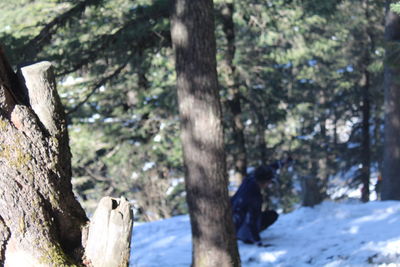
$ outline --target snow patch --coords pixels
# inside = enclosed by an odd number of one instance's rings
[[[370,202],[365,204],[353,201],[339,203],[327,201],[313,208],[302,207],[289,214],[281,214],[277,222],[261,234],[262,242],[271,246],[259,247],[238,242],[242,265],[246,267],[282,267],[323,266],[336,267],[349,266],[353,267],[376,266],[400,266],[400,201]],[[129,265],[133,267],[180,266],[190,266],[192,249],[189,216],[179,216],[169,219],[149,223],[135,224],[133,230],[131,260]]]

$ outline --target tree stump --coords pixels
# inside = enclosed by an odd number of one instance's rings
[[[90,224],[84,211],[72,192],[71,177],[71,157],[65,113],[57,92],[52,65],[48,62],[42,62],[22,68],[17,76],[13,71],[0,47],[0,266],[82,266],[84,251],[82,236],[83,229],[89,224],[89,232],[95,232],[101,222],[97,218],[95,223]],[[132,225],[129,207],[126,200],[121,200],[118,209],[110,211],[110,217],[103,222],[109,225],[107,245],[112,244],[120,251],[127,263],[119,262],[121,266],[127,265],[129,260],[129,242],[126,235]],[[109,241],[121,237],[121,243]],[[118,223],[122,224],[122,228],[115,227]],[[91,266],[106,266],[99,263]]]

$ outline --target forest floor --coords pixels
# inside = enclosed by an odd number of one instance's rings
[[[331,267],[356,266],[400,266],[400,201],[371,202],[364,204],[354,200],[340,203],[334,202],[325,202],[313,208],[300,208],[291,213],[281,215],[276,223],[260,234],[264,243],[271,246],[265,247],[245,244],[239,241],[239,247],[242,265],[246,267],[261,266],[265,267],[272,266],[292,267],[311,266],[327,266]],[[131,259],[130,267],[144,267],[169,266],[174,267],[191,265],[191,238],[189,216],[179,216],[169,219],[150,223],[134,224]]]

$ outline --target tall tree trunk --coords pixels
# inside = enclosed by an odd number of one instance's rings
[[[384,99],[385,117],[384,153],[383,168],[382,200],[400,200],[400,140],[399,136],[400,130],[400,105],[399,101],[400,97],[400,82],[399,78],[400,74],[400,66],[398,63],[398,56],[400,37],[400,16],[390,10],[389,4],[397,1],[387,1],[387,9],[385,27],[386,55],[384,74],[384,85],[385,95]]]
[[[65,116],[63,107],[57,93],[51,64],[47,62],[38,63],[21,69],[19,78],[12,70],[0,48],[0,205],[0,266],[63,266],[82,265],[84,252],[82,234],[83,229],[87,229],[88,220],[84,211],[73,195],[71,181],[71,157]]]
[[[244,132],[244,125],[241,118],[242,112],[240,99],[241,99],[238,87],[236,70],[233,61],[235,54],[235,32],[233,18],[234,6],[232,2],[223,4],[221,12],[223,25],[223,29],[227,42],[226,62],[228,73],[227,83],[228,87],[228,98],[229,96],[228,104],[233,117],[233,137],[235,148],[233,158],[234,156],[235,172],[235,177],[240,183],[247,174],[247,161]]]
[[[325,115],[325,111],[327,103],[327,98],[323,89],[319,93],[318,102],[321,109],[319,110],[320,114],[316,114],[319,118],[320,129],[319,144],[320,147],[324,148],[322,152],[318,152],[318,148],[316,151],[317,159],[316,157],[317,167],[317,171],[316,171],[318,179],[320,180],[322,185],[324,189],[328,182],[329,170],[329,159],[330,151],[329,146],[330,147],[329,139],[327,135],[327,131],[326,124],[327,116]]]
[[[368,202],[370,193],[369,187],[370,183],[370,167],[371,163],[370,158],[371,153],[370,146],[370,102],[369,92],[370,84],[370,76],[369,71],[365,69],[364,74],[363,73],[364,79],[363,93],[362,115],[363,113],[362,126],[362,135],[361,154],[362,170],[361,168],[362,176],[361,176],[363,187],[361,199],[364,202]]]
[[[232,220],[232,216],[227,187],[228,183],[226,169],[223,134],[216,67],[216,48],[214,32],[213,4],[212,0],[175,0],[171,29],[172,39],[175,52],[179,108],[181,123],[181,137],[183,148],[187,197],[192,229],[193,245],[193,254],[192,263],[194,267],[208,266],[240,266],[240,260]]]
[[[372,34],[368,28],[369,26],[368,24],[365,29],[364,38],[366,42],[366,46],[364,49],[361,65],[361,67],[363,70],[363,75],[361,80],[362,98],[362,134],[361,155],[362,171],[361,178],[363,186],[361,199],[364,203],[369,201],[370,192],[369,188],[370,182],[370,167],[371,163],[370,134],[370,97],[371,77],[370,73],[368,69],[371,59],[370,53],[374,52],[373,38]],[[369,8],[370,10],[369,0],[365,0],[363,4],[365,11],[365,16],[368,23],[370,21]]]
[[[257,102],[257,97],[253,89],[250,89],[250,85],[247,85],[247,89],[249,92],[249,97],[247,98],[241,95],[241,99],[247,102],[252,110],[254,120],[255,128],[255,138],[256,148],[257,152],[258,164],[267,164],[268,160],[272,160],[267,155],[267,147],[265,139],[265,131],[267,123],[263,113],[264,107],[262,102]]]

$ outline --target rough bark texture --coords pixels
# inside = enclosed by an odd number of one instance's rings
[[[68,137],[64,113],[55,88],[51,65],[45,62],[21,69],[24,83],[19,84],[3,53],[1,53],[0,108],[0,186],[1,190],[0,205],[0,211],[3,228],[2,237],[7,236],[2,245],[6,266],[34,266],[47,265],[52,261],[54,265],[68,264],[81,256],[81,232],[80,227],[87,222],[85,213],[73,195],[70,181],[71,175]],[[12,235],[4,234],[8,232]],[[39,87],[44,89],[40,91]]]
[[[400,140],[399,136],[400,130],[400,106],[399,102],[400,96],[400,82],[399,78],[400,74],[400,67],[398,64],[398,55],[400,39],[400,16],[389,10],[389,4],[396,1],[387,1],[387,9],[385,30],[386,52],[386,57],[384,74],[385,104],[385,129],[384,152],[383,173],[382,196],[382,200],[400,200]]]
[[[234,5],[231,3],[227,3],[222,6],[221,15],[222,15],[223,29],[227,41],[226,62],[228,75],[227,80],[229,100],[228,101],[229,107],[233,117],[232,128],[235,148],[233,157],[235,161],[235,178],[240,184],[247,173],[247,161],[244,132],[244,125],[241,117],[242,113],[240,97],[240,93],[238,87],[236,70],[233,61],[235,54],[235,35],[233,17]]]
[[[22,68],[19,72],[19,77],[13,72],[2,51],[0,50],[0,208],[0,266],[66,266],[83,265],[82,259],[84,251],[82,244],[82,231],[88,220],[83,209],[73,195],[71,181],[71,158],[65,114],[57,92],[52,68],[50,63],[42,62]],[[90,265],[96,267],[102,265]]]
[[[123,198],[119,199],[114,199],[110,197],[104,197],[100,202],[91,221],[89,230],[87,243],[85,246],[85,255],[86,261],[97,267],[121,267],[129,265],[130,249],[131,232],[133,220],[133,213],[127,200]]]
[[[196,1],[184,0],[175,0],[172,18],[172,27],[171,31],[176,60],[178,98],[182,130],[181,137],[184,155],[186,190],[192,228],[193,244],[193,266],[197,267],[204,266],[240,266],[240,261],[234,231],[230,204],[227,187],[227,180],[221,114],[221,108],[219,100],[215,53],[216,48],[214,32],[213,5],[212,0],[200,0]]]

